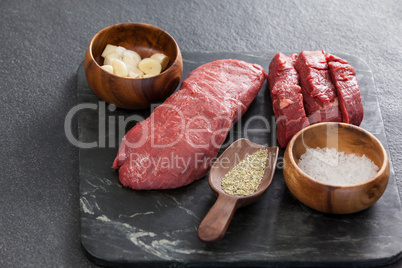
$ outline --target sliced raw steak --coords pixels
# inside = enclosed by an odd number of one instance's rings
[[[122,185],[137,189],[167,189],[181,187],[203,177],[209,169],[231,127],[247,109],[260,90],[266,78],[266,73],[261,66],[236,60],[219,60],[201,66],[196,69],[182,82],[181,89],[169,97],[164,103],[157,107],[147,119],[135,125],[124,137],[117,156],[112,168],[119,168],[119,178]]]
[[[277,123],[277,138],[279,145],[283,148],[285,148],[290,139],[301,129],[309,125],[309,122],[306,116],[303,104],[303,98],[301,93],[301,89],[299,85],[299,75],[294,67],[294,63],[297,58],[297,54],[293,54],[289,57],[279,52],[278,52],[271,61],[269,65],[268,83],[274,112]]]
[[[320,51],[302,51],[296,61],[295,66],[300,76],[300,81],[306,114],[311,124],[322,122],[342,122],[342,115],[339,109],[338,98],[336,94],[336,90],[334,85],[332,82],[324,52]]]
[[[327,54],[327,59],[331,76],[336,88],[339,101],[340,110],[341,110],[343,118],[343,122],[353,124],[359,126],[362,122],[364,113],[362,103],[360,91],[356,77],[355,69],[344,60],[332,55]]]

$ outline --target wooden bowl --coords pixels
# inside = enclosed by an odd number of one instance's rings
[[[149,107],[151,103],[155,103],[163,101],[175,90],[180,83],[183,69],[182,56],[179,48],[175,40],[166,32],[161,29],[154,26],[142,23],[124,23],[110,26],[97,33],[92,39],[87,49],[84,62],[85,66],[85,74],[89,85],[98,97],[109,103],[116,105],[118,107],[128,109],[143,109]],[[136,51],[143,58],[149,57],[153,54],[158,52],[167,55],[170,60],[169,64],[161,74],[148,78],[124,78],[111,74],[99,67],[103,64],[102,53],[107,44],[111,44],[124,47]]]
[[[353,213],[364,210],[374,204],[382,195],[387,187],[390,171],[388,156],[384,148],[378,140],[373,135],[359,127],[353,125],[342,123],[318,123],[310,126],[299,131],[291,140],[286,149],[284,157],[284,166],[283,173],[286,184],[291,193],[301,202],[311,208],[325,213],[340,214],[346,214]],[[325,184],[313,179],[301,170],[297,164],[302,154],[306,153],[306,148],[318,148],[322,148],[326,147],[333,148],[348,154],[353,153],[359,156],[364,155],[370,159],[377,165],[379,169],[376,175],[363,183],[346,186],[336,186]]]

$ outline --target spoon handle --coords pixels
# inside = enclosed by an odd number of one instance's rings
[[[215,203],[211,208],[201,223],[198,229],[198,237],[201,241],[208,242],[215,242],[220,240],[224,235],[235,212],[237,208],[237,198],[225,195],[219,195]]]

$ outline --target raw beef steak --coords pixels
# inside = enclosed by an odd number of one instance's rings
[[[112,167],[119,168],[119,178],[122,185],[137,189],[169,189],[183,186],[203,177],[209,169],[231,127],[247,109],[260,90],[266,78],[266,73],[261,66],[236,60],[218,60],[201,66],[194,70],[190,74],[182,83],[180,90],[169,97],[164,103],[157,107],[147,119],[135,125],[124,137],[117,156]]]
[[[336,94],[336,90],[334,85],[332,82],[328,66],[325,55],[323,51],[302,51],[296,61],[295,66],[300,76],[300,81],[306,114],[311,124],[322,122],[342,122],[342,115],[339,109],[338,98]]]
[[[293,54],[289,57],[279,52],[278,52],[271,61],[269,65],[268,83],[274,112],[277,125],[277,138],[279,145],[283,148],[285,148],[290,139],[301,129],[309,125],[309,122],[306,116],[303,104],[303,98],[299,84],[299,75],[294,67],[294,63],[297,58],[297,54]]]
[[[331,76],[336,88],[339,101],[340,110],[341,110],[343,118],[343,122],[353,124],[359,126],[362,122],[364,113],[363,108],[360,91],[356,77],[355,69],[344,60],[332,55],[328,55],[327,59]]]

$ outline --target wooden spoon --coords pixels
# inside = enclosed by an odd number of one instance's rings
[[[279,147],[268,147],[256,144],[246,139],[239,139],[230,145],[213,164],[209,172],[209,185],[218,197],[215,203],[209,211],[201,223],[198,229],[198,237],[201,241],[208,242],[215,242],[222,239],[237,208],[246,206],[251,204],[258,200],[266,191],[271,183],[274,174]],[[244,158],[260,149],[261,148],[268,148],[268,156],[266,164],[266,169],[260,185],[257,190],[253,194],[246,196],[235,196],[225,193],[221,186],[221,182],[224,176]]]

